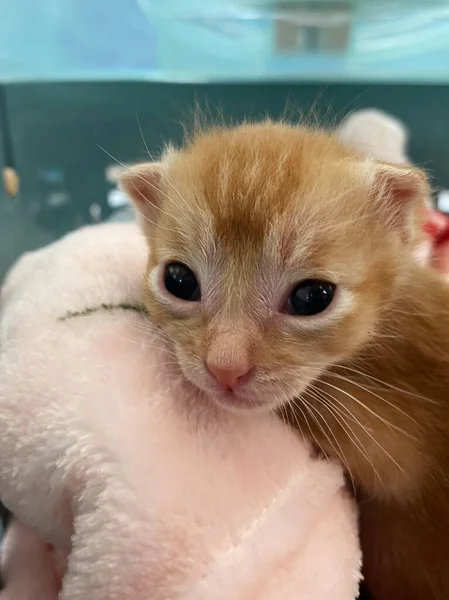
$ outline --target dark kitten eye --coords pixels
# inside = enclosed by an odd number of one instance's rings
[[[310,279],[300,282],[294,289],[289,298],[285,309],[288,314],[300,316],[310,316],[318,314],[324,311],[331,303],[334,297],[336,286],[332,283],[324,281]]]
[[[164,283],[166,288],[169,293],[178,298],[187,301],[198,301],[201,295],[198,282],[194,274],[190,268],[181,263],[170,263],[165,267]]]

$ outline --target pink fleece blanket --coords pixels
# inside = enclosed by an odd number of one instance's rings
[[[242,417],[218,410],[203,399],[179,377],[159,337],[137,308],[145,257],[144,241],[133,224],[115,224],[83,229],[50,246],[22,258],[10,274],[2,291],[0,321],[0,496],[17,518],[8,531],[3,558],[3,575],[7,583],[0,600],[250,600],[354,600],[360,575],[360,558],[354,505],[344,488],[341,470],[335,465],[311,457],[308,446],[272,415]]]

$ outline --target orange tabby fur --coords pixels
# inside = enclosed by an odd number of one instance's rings
[[[345,148],[329,133],[268,122],[199,133],[183,150],[169,151],[160,164],[138,165],[125,174],[121,185],[134,199],[151,249],[143,294],[152,319],[161,329],[187,379],[221,405],[233,410],[248,411],[283,407],[283,417],[310,434],[326,453],[338,456],[361,489],[361,526],[367,580],[377,600],[441,600],[449,596],[449,578],[444,563],[449,551],[449,491],[446,473],[449,468],[449,409],[446,404],[446,389],[449,384],[449,332],[448,289],[438,276],[416,264],[413,253],[419,240],[419,225],[428,190],[424,176],[418,170],[377,163]],[[282,310],[285,297],[296,283],[311,277],[336,282],[339,291],[329,311],[313,317],[291,317]],[[175,301],[164,291],[161,270],[168,261],[182,262],[192,269],[200,282],[202,299],[197,303]],[[226,366],[247,363],[254,366],[254,376],[230,396],[218,389],[204,365],[210,357]]]
[[[447,567],[449,544],[449,410],[447,402],[449,383],[449,325],[449,291],[446,283],[431,271],[415,266],[410,269],[407,277],[396,290],[378,327],[378,334],[353,357],[330,369],[311,389],[305,401],[313,404],[314,416],[307,420],[313,436],[325,451],[341,459],[361,490],[361,533],[366,578],[375,599],[415,600],[430,599],[442,600],[449,597],[449,573]],[[299,415],[290,413],[294,421]]]

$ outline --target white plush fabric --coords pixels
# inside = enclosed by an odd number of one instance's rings
[[[0,336],[0,496],[16,517],[3,552],[3,573],[7,583],[0,600],[250,600],[354,600],[361,571],[355,507],[345,489],[339,467],[311,457],[305,444],[273,415],[238,416],[216,409],[179,378],[159,337],[142,314],[127,308],[105,309],[101,305],[138,305],[140,281],[145,261],[145,244],[133,224],[112,224],[83,229],[50,246],[22,258],[9,275],[1,295]]]
[[[409,133],[405,125],[400,121],[392,116],[377,109],[364,109],[352,113],[344,119],[339,128],[339,138],[343,143],[364,155],[369,156],[377,160],[400,164],[409,163],[407,152],[407,146]]]

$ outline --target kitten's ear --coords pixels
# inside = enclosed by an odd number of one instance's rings
[[[387,218],[389,225],[398,230],[404,238],[409,241],[415,237],[418,219],[429,201],[430,191],[426,176],[423,171],[415,167],[394,165],[387,163],[377,163],[376,168],[373,190],[376,203]]]
[[[158,162],[152,163],[141,163],[126,169],[121,176],[119,185],[122,191],[130,198],[142,219],[142,226],[148,226],[155,222],[160,204],[161,191],[160,191],[162,175],[162,163]]]

